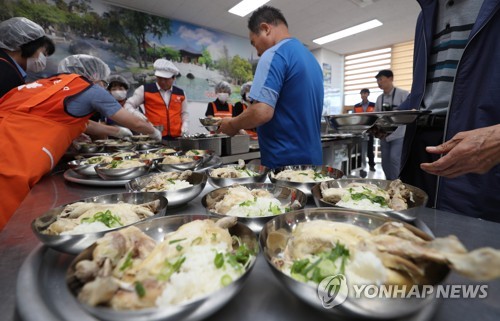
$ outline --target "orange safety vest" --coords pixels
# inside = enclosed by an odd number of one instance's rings
[[[183,90],[175,86],[172,86],[172,90],[168,107],[165,102],[158,88],[156,83],[144,85],[144,100],[145,114],[149,121],[155,126],[163,126],[162,136],[166,136],[177,137],[181,136],[182,122],[182,104],[185,99],[185,95]]]
[[[224,118],[233,117],[233,105],[229,103],[228,104],[228,111],[222,111],[217,109],[215,102],[211,102],[214,114],[214,117]]]
[[[41,178],[44,174],[50,171],[64,154],[71,142],[82,133],[85,129],[91,114],[83,117],[77,117],[70,115],[67,111],[65,103],[66,99],[79,94],[92,85],[89,81],[76,74],[62,74],[17,87],[11,90],[0,99],[0,189],[2,196],[0,203],[0,230],[2,229],[30,190]]]
[[[362,106],[355,106],[354,109],[354,113],[361,113],[365,112],[366,111],[364,111]],[[373,107],[371,104],[367,107],[366,112],[373,112],[375,111],[374,105]]]
[[[255,140],[258,136],[257,131],[254,129],[245,129],[245,131],[251,138],[255,138]],[[243,111],[246,111],[248,107],[247,106],[246,104],[242,103],[241,102]]]

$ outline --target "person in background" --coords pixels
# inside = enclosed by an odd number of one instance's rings
[[[233,106],[228,100],[232,92],[230,84],[225,81],[220,81],[215,87],[215,92],[217,97],[215,101],[209,102],[206,111],[205,116],[210,117],[219,117],[217,118],[234,117]]]
[[[188,134],[189,126],[189,115],[187,109],[187,100],[184,91],[180,88],[173,85],[176,77],[179,73],[178,68],[170,61],[162,58],[156,60],[153,65],[155,72],[156,82],[143,85],[137,88],[132,97],[128,98],[125,104],[126,109],[148,120],[157,128],[161,128],[163,138],[169,140]],[[144,104],[144,110],[140,109],[141,104]]]
[[[107,80],[108,84],[107,89],[110,93],[118,102],[123,108],[127,99],[127,92],[129,88],[129,83],[123,76],[115,74],[117,75],[111,75]],[[110,125],[115,124],[112,119],[106,119],[106,123]]]
[[[24,17],[14,17],[0,23],[0,97],[13,88],[25,84],[26,72],[40,72],[44,70],[46,66],[46,57],[50,56],[54,53],[55,49],[53,41],[45,35],[43,28],[34,22]]]
[[[276,168],[281,166],[305,164],[322,165],[321,124],[321,118],[324,96],[322,71],[316,59],[306,47],[300,41],[289,34],[287,22],[280,10],[269,6],[263,6],[253,12],[248,21],[249,36],[251,43],[256,49],[260,57],[249,96],[253,101],[246,111],[236,117],[221,119],[220,131],[231,136],[236,134],[240,129],[257,128],[262,164],[270,168]]]
[[[500,0],[462,1],[419,1],[422,10],[417,21],[414,51],[413,82],[410,97],[399,107],[406,110],[417,109],[431,111],[431,114],[419,118],[416,124],[408,127],[405,139],[401,177],[404,182],[422,188],[429,196],[428,206],[455,213],[500,222],[500,110],[496,96],[500,89],[500,42],[498,36],[500,29]]]
[[[43,78],[11,90],[0,99],[0,189],[2,193],[2,200],[0,204],[0,230],[4,226],[32,187],[40,180],[43,175],[51,171],[75,138],[87,129],[87,133],[99,135],[102,128],[113,130],[117,133],[125,129],[110,126],[99,127],[99,124],[89,123],[90,116],[96,110],[120,124],[142,133],[146,133],[156,140],[161,140],[161,134],[147,122],[131,114],[121,107],[103,86],[102,79],[106,79],[109,74],[109,68],[101,59],[88,55],[73,55],[61,60],[57,70],[63,73],[47,78]]]
[[[399,177],[401,166],[401,155],[403,146],[403,142],[405,130],[405,126],[403,125],[398,127],[395,131],[389,135],[380,139],[381,157],[382,167],[387,180],[393,180]],[[383,90],[383,93],[378,97],[376,102],[375,111],[390,111],[397,110],[399,105],[406,99],[409,93],[402,89],[394,87],[393,82],[394,78],[392,70],[382,70],[375,76],[379,88]]]
[[[354,113],[373,112],[375,111],[375,103],[368,101],[368,97],[370,93],[369,89],[365,88],[360,90],[360,94],[362,101],[354,105],[354,110],[353,108]],[[372,134],[368,133],[367,136],[368,141],[366,145],[368,162],[370,171],[376,171],[375,167],[374,154],[374,138]]]
[[[252,85],[252,81],[250,81],[243,84],[240,89],[241,100],[234,105],[233,117],[235,117],[239,115],[245,111],[251,104],[249,96],[249,93]],[[245,133],[251,136],[251,138],[256,139],[257,139],[257,133],[256,129],[245,129]]]

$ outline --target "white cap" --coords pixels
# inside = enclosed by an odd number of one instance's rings
[[[21,46],[32,41],[43,37],[45,33],[42,27],[34,22],[26,18],[22,17],[15,17],[4,21],[0,23],[0,48],[6,49],[11,51],[15,51],[19,50]]]
[[[154,63],[155,76],[161,77],[164,78],[170,78],[179,74],[179,70],[178,69],[171,61],[164,59],[157,59]]]

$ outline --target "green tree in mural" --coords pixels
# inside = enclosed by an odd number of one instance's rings
[[[203,64],[208,68],[212,67],[214,63],[211,56],[210,52],[208,51],[206,47],[204,47],[202,51],[202,56],[199,58],[198,62],[201,64]]]
[[[230,65],[230,76],[238,82],[238,84],[241,84],[247,81],[252,80],[253,76],[252,75],[252,66],[248,60],[242,58],[238,55],[237,55],[232,58]]]
[[[169,35],[171,34],[171,23],[169,19],[151,15],[140,12],[128,10],[122,10],[121,15],[121,24],[130,35],[135,39],[138,50],[138,54],[136,58],[140,68],[147,68],[148,58],[147,53],[147,49],[149,45],[147,41],[147,35],[152,35],[160,39],[164,34]]]

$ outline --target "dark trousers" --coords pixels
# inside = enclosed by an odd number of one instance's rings
[[[442,143],[444,130],[443,128],[418,127],[415,125],[408,125],[405,137],[403,155],[407,155],[400,177],[403,182],[420,188],[428,194],[429,198],[427,205],[427,207],[434,207],[437,185],[437,176],[428,173],[420,169],[420,164],[433,162],[439,159],[439,155],[427,153],[425,149],[428,146],[436,146]],[[411,139],[411,133],[414,132],[413,139]]]
[[[368,163],[370,167],[375,167],[374,154],[374,139],[373,135],[369,134],[368,136],[367,153]]]

